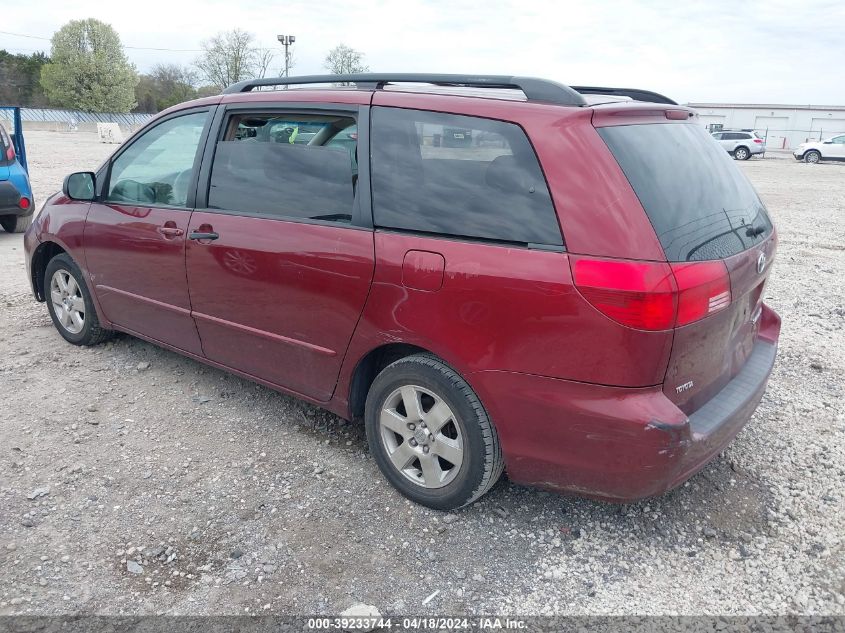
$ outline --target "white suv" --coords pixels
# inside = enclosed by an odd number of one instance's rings
[[[747,160],[753,155],[763,156],[765,152],[766,148],[764,140],[755,131],[720,131],[712,133],[713,138],[730,154],[737,160]]]
[[[817,163],[823,160],[834,160],[845,161],[845,135],[840,135],[821,141],[810,141],[800,144],[793,152],[794,157],[798,160],[802,160],[808,163]]]

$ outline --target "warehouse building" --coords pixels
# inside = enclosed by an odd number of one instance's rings
[[[766,139],[767,149],[791,149],[808,140],[820,140],[845,132],[845,106],[784,105],[704,103],[691,103],[686,104],[697,111],[703,124],[713,131],[724,130],[755,130]]]

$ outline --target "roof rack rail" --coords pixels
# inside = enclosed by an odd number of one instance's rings
[[[588,86],[571,86],[572,89],[581,94],[586,94],[616,96],[621,96],[628,97],[637,101],[660,103],[671,105],[679,105],[675,101],[661,94],[651,91],[641,89],[629,88],[602,87]]]
[[[223,94],[248,92],[256,88],[268,86],[299,85],[329,83],[340,84],[351,83],[362,89],[380,89],[390,83],[425,83],[442,86],[471,87],[517,89],[521,90],[529,101],[540,101],[562,105],[585,106],[587,102],[579,92],[565,85],[553,81],[528,77],[497,75],[474,75],[407,73],[386,74],[380,73],[358,73],[356,74],[337,74],[251,79],[232,84],[224,90]]]

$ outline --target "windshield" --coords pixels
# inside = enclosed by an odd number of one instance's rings
[[[642,124],[599,128],[598,132],[612,152],[636,193],[654,228],[669,261],[689,261],[723,259],[743,251],[762,241],[771,233],[772,227],[764,206],[756,192],[725,151],[701,126],[694,124]]]

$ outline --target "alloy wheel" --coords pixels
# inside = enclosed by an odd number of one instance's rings
[[[464,442],[460,424],[446,402],[430,390],[414,385],[405,385],[393,391],[385,400],[380,413],[379,424],[380,437],[391,463],[405,478],[422,487],[432,489],[446,487],[457,475],[464,460]]]
[[[62,269],[58,269],[51,278],[50,291],[51,300],[57,320],[63,328],[72,334],[80,334],[85,324],[85,304],[81,292],[80,286],[71,273]]]

